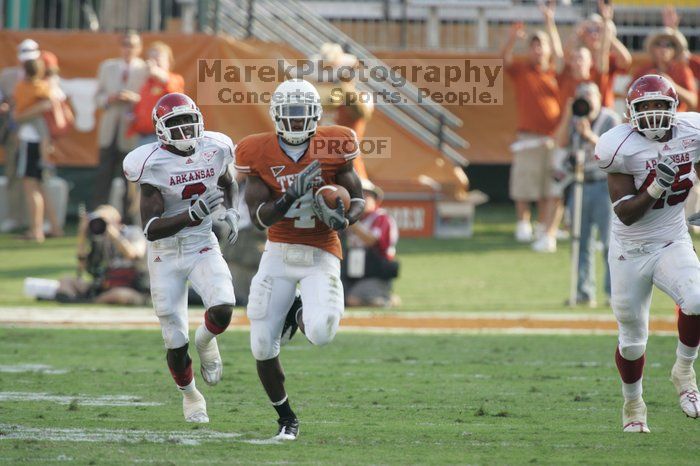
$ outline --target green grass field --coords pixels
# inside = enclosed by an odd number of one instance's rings
[[[156,331],[33,330],[0,328],[0,354],[4,354],[0,378],[0,464],[49,464],[69,461],[76,464],[374,464],[698,464],[700,422],[683,416],[668,376],[674,355],[675,338],[651,338],[644,390],[652,435],[622,434],[620,424],[621,394],[612,356],[616,339],[612,336],[420,336],[341,333],[333,344],[319,350],[299,337],[283,351],[290,398],[302,422],[299,441],[280,445],[258,443],[274,434],[276,416],[259,385],[245,332],[229,332],[219,340],[225,365],[224,379],[218,387],[207,387],[196,377],[209,405],[210,425],[196,427],[182,421],[181,400],[166,369],[160,334]],[[107,396],[121,396],[128,400],[163,404],[156,406],[100,406]],[[44,364],[61,373],[3,372],[18,364]],[[63,403],[16,399],[38,393],[62,397]]]
[[[474,238],[462,240],[405,239],[399,241],[398,252],[401,263],[401,276],[396,282],[396,290],[403,302],[400,309],[423,311],[483,311],[561,311],[568,296],[570,251],[568,242],[561,242],[556,254],[536,254],[526,245],[517,244],[513,239],[513,211],[510,206],[486,205],[477,209],[475,233]],[[75,237],[48,240],[42,245],[29,244],[6,235],[0,235],[0,305],[28,305],[37,303],[22,296],[22,282],[26,276],[55,278],[75,271]],[[670,314],[674,308],[671,300],[657,291],[652,304],[652,314]],[[611,312],[604,306],[603,292],[599,290],[597,312]],[[599,259],[597,271],[603,272]]]

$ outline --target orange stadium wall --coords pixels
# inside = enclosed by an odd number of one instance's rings
[[[82,129],[74,132],[58,141],[54,161],[58,167],[96,167],[98,154],[95,125],[100,113],[95,113],[91,97],[80,98],[80,93],[90,96],[90,86],[94,87],[99,63],[105,59],[119,56],[119,35],[84,32],[38,31],[0,31],[0,67],[16,65],[16,45],[28,36],[38,41],[41,48],[55,53],[59,60],[62,76],[71,89],[71,102],[74,106]],[[449,198],[460,198],[466,190],[465,176],[455,172],[453,166],[433,148],[425,144],[414,135],[400,128],[380,112],[376,112],[369,125],[367,136],[379,136],[391,139],[391,157],[366,160],[368,174],[380,185],[393,184],[400,192],[414,190],[421,176],[426,176],[441,185],[441,194]],[[224,36],[168,34],[143,34],[144,48],[157,39],[173,47],[175,59],[174,71],[184,76],[187,93],[196,97],[197,59],[212,58],[239,60],[282,58],[300,58],[299,53],[284,44],[264,43],[256,40],[238,41]],[[237,140],[247,135],[273,129],[265,105],[205,105],[201,107],[207,129],[225,133]],[[275,83],[242,83],[232,88],[242,91],[273,91]]]

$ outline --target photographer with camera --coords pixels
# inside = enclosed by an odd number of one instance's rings
[[[554,171],[573,173],[576,167],[576,151],[583,151],[581,170],[583,174],[580,214],[580,247],[578,255],[578,270],[576,302],[570,304],[586,304],[592,307],[596,307],[596,297],[594,257],[595,245],[593,227],[597,228],[600,241],[603,245],[602,255],[606,270],[604,287],[606,296],[610,297],[610,279],[607,261],[609,233],[612,214],[612,207],[609,201],[606,172],[599,170],[594,151],[599,136],[620,123],[621,119],[615,112],[602,106],[601,92],[595,83],[589,82],[578,85],[574,97],[565,108],[565,114],[555,135],[559,147],[564,149],[560,165]],[[576,209],[572,209],[572,215],[576,215]]]
[[[61,302],[91,302],[103,304],[142,305],[146,303],[148,288],[146,275],[141,264],[146,252],[146,241],[140,227],[123,225],[121,216],[115,208],[109,205],[101,205],[88,215],[81,215],[78,233],[78,264],[77,277],[66,277],[61,280],[55,299]],[[93,279],[88,282],[81,277],[85,272]]]
[[[389,307],[398,303],[398,297],[392,294],[392,282],[398,276],[399,264],[395,259],[396,244],[398,240],[398,228],[393,218],[383,209],[379,208],[383,195],[382,190],[367,179],[362,179],[362,187],[365,200],[365,208],[359,221],[349,227],[343,242],[345,259],[341,264],[341,277],[345,291],[346,306],[378,306]]]

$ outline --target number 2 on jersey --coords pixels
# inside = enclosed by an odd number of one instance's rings
[[[315,220],[312,205],[313,199],[311,190],[303,195],[303,196],[296,200],[287,212],[285,216],[287,218],[291,218],[295,219],[294,224],[295,228],[315,228]]]
[[[201,195],[206,191],[206,186],[201,182],[185,185],[182,191],[182,200],[192,199],[190,198]],[[190,223],[190,226],[195,226],[201,224],[201,220]],[[190,203],[190,205],[194,204],[196,199],[193,199]]]

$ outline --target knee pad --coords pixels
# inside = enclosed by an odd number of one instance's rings
[[[681,306],[682,312],[688,315],[696,316],[700,315],[700,292],[695,291],[687,293],[689,294],[684,297],[683,305]]]
[[[187,324],[183,322],[174,315],[169,315],[167,316],[160,316],[159,319],[161,324],[163,340],[164,340],[166,349],[175,349],[180,348],[188,344],[189,341],[187,329]]]
[[[640,358],[645,354],[646,344],[643,343],[627,344],[620,342],[619,347],[620,355],[625,359],[629,361],[634,361]]]
[[[255,322],[251,321],[250,346],[253,357],[258,361],[263,361],[272,359],[279,355],[280,349],[279,338],[275,339],[265,328],[257,328],[258,326]]]
[[[213,306],[205,312],[205,325],[209,331],[216,335],[223,333],[230,323],[232,315],[233,307],[230,305],[224,304],[222,305]]]
[[[339,325],[340,317],[338,314],[328,314],[308,323],[305,322],[305,334],[308,340],[313,344],[319,346],[325,345],[331,342],[334,338]]]

